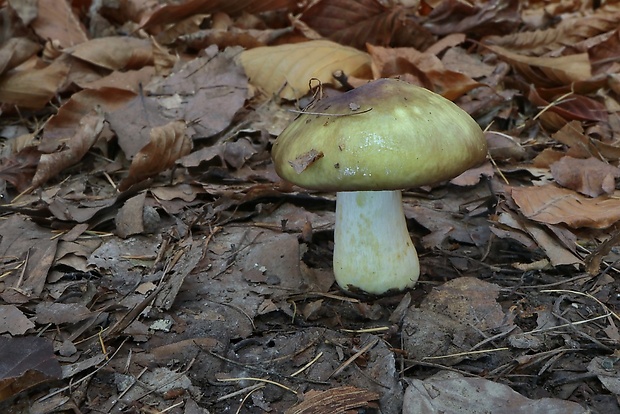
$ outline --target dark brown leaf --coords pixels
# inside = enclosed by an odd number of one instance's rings
[[[0,401],[5,400],[27,389],[47,381],[61,378],[61,368],[54,356],[52,345],[48,339],[39,337],[8,338],[0,336]]]

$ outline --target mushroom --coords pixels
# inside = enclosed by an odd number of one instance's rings
[[[420,273],[418,257],[408,231],[402,204],[402,189],[432,184],[452,178],[483,161],[487,152],[486,141],[478,124],[464,111],[452,102],[426,89],[395,79],[379,79],[334,97],[323,99],[297,117],[278,137],[271,151],[277,175],[289,182],[308,189],[337,192],[333,265],[335,279],[341,288],[348,291],[361,291],[372,294],[383,294],[391,290],[402,290],[415,285]]]

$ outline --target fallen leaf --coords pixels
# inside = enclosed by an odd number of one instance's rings
[[[196,14],[203,14],[217,12],[225,13],[233,16],[242,13],[254,13],[270,11],[281,9],[291,10],[297,4],[296,0],[273,0],[265,2],[264,0],[213,0],[209,1],[199,0],[191,0],[178,4],[163,4],[158,8],[143,18],[140,24],[141,28],[148,28],[153,26],[176,22],[183,19]]]
[[[156,127],[151,130],[151,141],[137,153],[131,163],[128,176],[122,180],[119,186],[120,191],[124,191],[132,185],[152,176],[169,169],[175,165],[176,160],[190,153],[192,146],[192,141],[187,137],[186,132],[187,126],[184,121],[175,121],[161,127]]]
[[[589,80],[592,76],[590,62],[587,53],[580,53],[567,56],[551,57],[531,57],[512,52],[500,46],[490,45],[485,46],[495,53],[502,59],[508,62],[517,70],[529,81],[538,86],[548,87],[568,85],[574,82]]]
[[[30,329],[35,327],[34,323],[27,318],[15,305],[0,305],[0,334],[8,333],[13,336],[22,335]]]
[[[42,47],[26,37],[14,37],[9,39],[0,45],[0,74],[19,65],[27,60],[37,53]]]
[[[261,47],[245,51],[239,55],[239,59],[252,83],[262,89],[269,95],[278,95],[285,99],[293,99],[303,97],[309,90],[309,81],[314,78],[325,84],[334,84],[333,72],[340,69],[347,75],[364,78],[370,77],[370,58],[367,54],[356,49],[325,40],[316,40],[302,43],[273,46]]]
[[[72,47],[66,49],[65,52],[76,58],[83,60],[97,66],[111,70],[118,70],[139,69],[145,66],[153,64],[153,59],[152,42],[149,40],[125,36],[115,36],[98,38],[86,41]]]
[[[578,159],[567,156],[550,165],[551,172],[555,181],[562,186],[579,192],[590,197],[596,197],[603,194],[612,195],[615,190],[615,180],[620,177],[620,169],[593,157],[585,159]]]
[[[315,2],[301,14],[301,20],[323,36],[335,42],[363,50],[367,44],[381,46],[407,46],[422,50],[434,42],[434,36],[427,30],[418,24],[415,19],[411,17],[409,10],[401,6],[391,5],[387,6],[376,0],[331,0]]]
[[[47,153],[53,153],[66,144],[68,137],[74,136],[80,128],[80,124],[84,116],[92,112],[94,108],[99,107],[105,113],[115,110],[123,106],[136,95],[135,93],[121,89],[111,88],[102,88],[98,90],[83,90],[73,94],[70,99],[64,102],[55,115],[48,119],[38,149]]]
[[[64,147],[60,151],[50,154],[42,154],[34,177],[30,188],[34,189],[39,187],[51,178],[56,176],[66,168],[75,164],[81,160],[95,143],[103,128],[104,122],[104,118],[102,114],[91,113],[83,117],[80,122],[80,127],[73,136],[69,138]]]
[[[466,33],[470,36],[483,36],[488,34],[507,33],[513,32],[520,23],[519,2],[507,0],[495,0],[480,2],[468,2],[457,0],[445,0],[439,2],[428,15],[423,27],[427,28],[431,33],[442,36],[457,32]]]
[[[2,159],[0,163],[0,179],[4,180],[12,184],[20,193],[28,188],[31,184],[32,178],[35,174],[37,165],[38,165],[42,154],[37,148],[31,146],[23,149],[9,158]]]
[[[588,15],[582,15],[563,19],[556,26],[542,30],[518,32],[502,36],[489,36],[483,39],[483,43],[498,45],[515,52],[535,56],[539,56],[566,48],[578,48],[581,43],[598,35],[613,30],[617,28],[617,22],[620,18],[620,9],[617,4],[606,3]]]
[[[386,48],[370,45],[366,45],[372,58],[373,78],[391,77],[408,74],[412,75],[415,80],[412,82],[440,94],[450,100],[454,100],[472,89],[482,85],[464,74],[446,69],[440,59],[435,55],[418,51],[412,48]],[[411,80],[405,76],[404,80]]]
[[[7,72],[0,76],[0,102],[5,103],[12,104],[26,108],[39,109],[49,102],[51,98],[55,95],[63,83],[69,72],[69,66],[61,60],[57,60],[42,68],[31,68],[23,69],[17,68]]]
[[[84,305],[76,303],[70,303],[40,302],[35,309],[37,323],[41,325],[50,324],[59,325],[63,324],[80,322],[91,316],[91,311]]]
[[[52,344],[48,339],[34,336],[14,338],[0,336],[0,401],[3,401],[21,392],[44,382],[61,378],[61,368],[54,356]]]
[[[413,379],[406,391],[402,414],[428,414],[442,412],[448,413],[475,414],[486,412],[508,412],[518,414],[544,413],[549,414],[582,414],[587,411],[580,405],[576,403],[555,398],[545,398],[534,400],[525,397],[506,385],[501,384],[482,378],[466,378],[459,374],[443,371],[425,380]]]
[[[584,227],[602,229],[606,228],[620,220],[620,200],[616,198],[599,197],[595,198],[586,198],[571,190],[560,188],[554,185],[547,185],[539,187],[512,187],[511,192],[512,197],[526,217],[535,221],[552,224],[564,223],[573,228],[579,228]]]
[[[88,37],[85,29],[77,17],[71,4],[66,0],[38,0],[37,4],[38,8],[36,17],[31,24],[32,29],[41,38],[50,41],[58,42],[58,46],[62,48],[66,48],[88,41]]]

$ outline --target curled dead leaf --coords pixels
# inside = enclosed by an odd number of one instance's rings
[[[134,157],[127,177],[120,182],[119,189],[123,192],[132,185],[166,170],[174,166],[176,160],[190,153],[192,146],[192,141],[186,134],[187,124],[183,121],[173,121],[163,126],[153,128],[150,133],[150,142],[141,149]]]
[[[73,136],[66,142],[62,150],[51,154],[42,154],[36,172],[31,185],[30,189],[34,189],[39,187],[51,178],[57,175],[66,168],[79,162],[95,143],[103,128],[104,120],[103,114],[97,113],[91,113],[84,116],[80,122],[80,126]]]
[[[69,65],[61,60],[57,60],[45,67],[40,69],[27,68],[23,70],[15,70],[7,72],[0,77],[0,102],[4,103],[13,104],[22,107],[36,109],[42,108],[56,93],[66,78],[69,72]]]

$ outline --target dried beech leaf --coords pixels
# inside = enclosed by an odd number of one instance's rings
[[[142,28],[171,23],[175,23],[188,17],[197,14],[207,14],[215,12],[225,13],[232,16],[242,13],[256,13],[283,9],[290,10],[294,10],[297,4],[297,0],[213,0],[209,1],[201,0],[191,0],[176,4],[164,4],[156,10],[143,18],[140,24]]]
[[[553,57],[532,57],[518,54],[499,46],[487,45],[486,47],[497,54],[498,56],[512,65],[528,80],[539,86],[545,86],[547,87],[569,85],[574,82],[583,81],[588,80],[592,76],[589,58],[587,53],[580,53],[567,56]]]
[[[48,40],[56,41],[61,48],[71,47],[87,41],[88,37],[85,29],[75,14],[72,5],[66,0],[37,0],[38,10],[37,18],[32,22],[31,26],[34,31],[40,38]]]
[[[423,24],[431,33],[442,36],[458,32],[466,33],[470,36],[481,36],[500,33],[512,33],[520,23],[519,2],[512,0],[496,0],[471,2],[458,0],[442,0],[428,16],[428,21]]]
[[[555,27],[543,30],[516,33],[503,36],[490,36],[483,39],[483,43],[502,47],[511,51],[530,56],[537,56],[566,47],[573,47],[578,43],[592,38],[600,34],[616,29],[620,20],[620,6],[616,4],[608,4],[594,11],[590,16],[580,16],[563,20]]]
[[[0,102],[11,104],[27,108],[38,109],[44,107],[57,92],[69,73],[69,66],[61,60],[56,60],[46,67],[41,69],[36,69],[30,68],[23,70],[16,70],[7,72],[0,77]]]
[[[41,152],[35,147],[30,146],[23,149],[9,158],[4,158],[0,164],[0,179],[10,183],[20,192],[26,190],[30,184],[35,172],[41,156]]]
[[[139,69],[147,65],[152,65],[153,61],[152,44],[151,40],[146,40],[133,37],[125,37],[117,36],[115,37],[105,37],[93,39],[82,43],[66,50],[66,52],[75,57],[90,63],[110,70],[133,69]]]
[[[606,228],[620,220],[620,199],[603,197],[595,198],[589,198],[582,196],[571,190],[560,188],[553,185],[548,185],[540,187],[533,187],[511,188],[512,197],[519,207],[522,213],[529,219],[543,223],[554,224],[564,223],[572,228],[579,228],[584,227],[602,229]]]
[[[608,114],[605,105],[587,96],[576,94],[571,95],[561,100],[554,102],[551,104],[540,97],[536,89],[531,88],[528,97],[533,104],[543,107],[550,106],[548,110],[555,112],[567,120],[595,121],[608,122]]]
[[[320,152],[313,149],[299,156],[292,161],[289,161],[289,163],[293,168],[297,174],[301,174],[304,171],[315,162],[320,159],[325,155],[321,152]]]
[[[153,176],[174,166],[176,160],[190,153],[192,146],[192,142],[186,134],[187,124],[183,121],[174,121],[166,125],[153,128],[150,133],[150,142],[139,151],[135,156],[130,167],[129,174],[119,185],[119,190],[124,191],[134,184]]]
[[[301,20],[322,35],[338,43],[362,49],[368,44],[383,46],[408,46],[423,50],[434,42],[434,38],[429,32],[408,16],[408,10],[401,6],[386,7],[376,0],[332,0],[316,2],[303,12]]]
[[[135,96],[135,93],[125,90],[113,88],[102,88],[97,90],[87,89],[74,93],[58,110],[56,114],[47,121],[39,147],[40,151],[51,153],[64,145],[67,136],[73,136],[80,127],[80,121],[83,117],[91,112],[92,108],[99,107],[105,113],[118,109]]]
[[[0,46],[0,74],[4,73],[4,72],[17,66],[27,60],[35,54],[41,49],[41,46],[29,39],[24,37],[18,37],[9,39]]]
[[[551,172],[556,182],[562,186],[579,192],[590,197],[596,197],[603,194],[612,195],[615,189],[615,179],[620,177],[620,169],[599,160],[593,157],[585,159],[578,159],[567,156],[551,165]]]
[[[300,43],[275,46],[261,47],[242,52],[238,57],[252,83],[258,86],[271,95],[279,94],[286,99],[300,98],[308,92],[309,88],[308,82],[311,78],[315,78],[326,84],[333,82],[332,73],[337,70],[342,70],[345,74],[360,77],[364,77],[369,75],[370,58],[367,54],[356,49],[325,40],[319,40]]]
[[[418,84],[451,100],[456,99],[472,89],[481,85],[465,74],[446,69],[441,60],[436,56],[432,54],[418,51],[412,48],[386,48],[368,45],[368,50],[372,58],[373,78],[390,77],[409,74],[417,78],[412,80],[405,76],[400,76],[405,80]]]
[[[33,189],[37,188],[51,178],[56,176],[66,168],[78,163],[90,149],[96,141],[103,128],[104,118],[102,114],[93,114],[91,113],[83,117],[80,123],[80,127],[72,137],[68,139],[64,147],[58,152],[42,155],[30,188]]]

